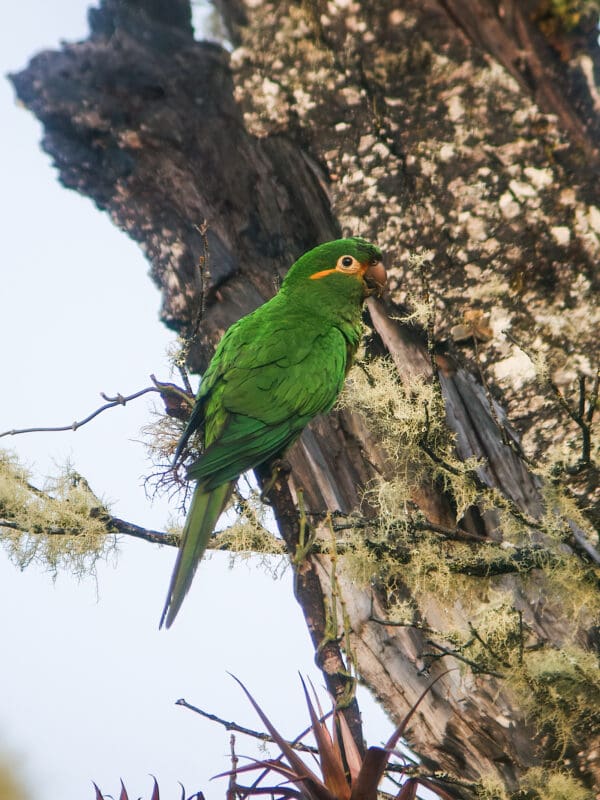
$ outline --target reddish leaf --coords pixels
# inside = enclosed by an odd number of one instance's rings
[[[288,782],[296,784],[300,790],[300,795],[295,790],[279,787],[252,786],[243,789],[247,798],[254,794],[279,794],[286,798],[302,800],[377,800],[377,790],[395,746],[421,702],[434,685],[451,670],[447,670],[435,679],[421,694],[416,702],[393,733],[384,747],[370,747],[362,760],[347,723],[342,714],[334,710],[333,737],[322,718],[323,714],[315,692],[316,706],[322,714],[319,718],[309,695],[305,681],[300,677],[311,721],[311,727],[317,743],[320,765],[323,775],[323,781],[310,769],[274,727],[242,682],[233,675],[283,754],[278,759],[257,761],[235,770],[236,774],[259,769],[278,773]],[[397,794],[396,800],[415,800],[419,784],[436,793],[441,800],[454,800],[451,796],[434,782],[424,778],[409,778]],[[342,746],[351,777],[351,786],[345,773]],[[231,776],[233,772],[229,771],[214,777]],[[283,756],[288,760],[290,767],[280,761]],[[205,800],[199,792],[197,800]],[[101,795],[95,800],[103,800]]]
[[[384,748],[369,748],[365,757],[362,768],[355,785],[353,785],[351,800],[373,800],[376,796],[376,790],[382,778],[389,759],[393,752],[396,744],[404,732],[410,720],[421,702],[437,681],[453,670],[447,670],[435,679],[423,692],[389,739]]]
[[[333,743],[337,758],[342,766],[347,765],[350,773],[350,785],[358,776],[362,763],[362,756],[359,750],[343,713],[336,709],[335,699],[330,695],[332,707],[333,720],[332,725]],[[309,678],[310,684],[316,699],[321,721],[324,721],[324,716],[317,696],[312,683]]]
[[[153,791],[151,796],[151,800],[160,800],[158,786],[156,778],[152,775],[154,783]]]
[[[344,752],[347,764],[350,771],[351,779],[353,784],[358,778],[362,766],[363,760],[343,713],[336,714],[336,719],[339,724]]]
[[[293,781],[310,779],[306,773],[299,773],[293,768],[288,766],[281,761],[276,759],[266,759],[264,760],[252,760],[252,763],[244,766],[238,767],[234,770],[229,770],[213,776],[213,779],[230,776],[235,774],[248,772],[259,769],[264,769],[278,772],[287,778]]]
[[[447,670],[435,679],[423,692],[398,727],[391,736],[383,749],[370,747],[358,780],[360,785],[357,789],[356,793],[353,791],[351,800],[366,800],[374,795],[370,794],[378,785],[382,778],[389,759],[397,742],[403,734],[410,720],[421,702],[437,681],[453,670]],[[374,755],[368,760],[370,751],[374,751]],[[366,764],[368,768],[363,776]]]
[[[396,797],[396,800],[414,800],[417,796],[416,792],[418,787],[419,781],[415,779],[411,778],[404,784],[399,792]]]
[[[128,795],[126,790],[122,778],[121,780],[121,790],[119,798],[119,800],[129,800]]]
[[[104,798],[97,785],[96,785],[94,781],[93,783],[95,790],[96,796],[96,800],[104,800]]]
[[[240,787],[244,790],[240,793],[243,795],[250,796],[257,794],[267,794],[273,797],[276,796],[280,797],[293,798],[296,800],[303,800],[303,795],[299,790],[279,785],[274,787],[252,787],[251,789],[246,787]],[[190,800],[194,800],[192,797]]]
[[[280,735],[241,681],[232,675],[234,679],[240,686],[261,719],[263,723],[298,776],[302,775],[303,788],[309,800],[337,800],[331,793],[316,774],[310,770],[304,762],[291,747],[289,743]]]
[[[205,800],[203,793],[200,791],[195,794],[187,798],[187,800]],[[180,781],[179,783],[181,790],[181,800],[186,800],[186,796],[185,787]],[[155,800],[152,797],[151,800]]]
[[[367,751],[358,776],[352,787],[351,800],[375,800],[377,796],[377,788],[380,782],[389,758],[389,754],[386,750],[376,747],[371,747]]]
[[[349,800],[351,792],[345,773],[340,748],[333,741],[325,723],[322,723],[316,713],[309,696],[305,682],[300,676],[311,720],[314,735],[316,740],[319,753],[320,764],[325,784],[338,800]]]

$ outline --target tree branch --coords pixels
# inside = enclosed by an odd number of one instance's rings
[[[486,669],[476,662],[467,658],[457,651],[445,647],[437,643],[429,638],[425,643],[439,651],[440,654],[422,654],[431,660],[442,658],[446,656],[450,656],[455,658],[470,666],[475,674],[483,674],[490,675],[497,678],[504,678],[505,675],[497,671]]]
[[[188,419],[194,400],[194,396],[174,384],[159,382],[154,375],[150,375],[154,386],[144,388],[130,395],[125,396],[120,393],[111,398],[103,392],[99,394],[107,402],[95,410],[83,419],[67,425],[46,427],[31,427],[19,429],[11,429],[0,433],[0,438],[8,436],[40,432],[58,432],[75,431],[87,424],[105,411],[120,405],[123,406],[127,403],[149,393],[159,393],[165,404],[167,414],[179,418]],[[181,403],[188,406],[187,414],[182,417]]]
[[[179,534],[172,534],[144,528],[116,517],[107,515],[103,521],[106,527],[106,535],[114,535],[121,534],[144,540],[154,544],[178,547],[180,542]],[[0,528],[6,528],[30,535],[40,535],[37,531],[32,531],[26,526],[6,518],[0,518]],[[51,527],[44,530],[41,535],[58,536],[78,536],[80,531],[59,527]]]
[[[75,421],[68,425],[52,427],[32,427],[20,429],[12,429],[0,433],[0,438],[11,435],[18,435],[27,433],[42,432],[63,432],[71,430],[74,431],[90,422],[96,417],[103,412],[118,405],[124,405],[128,402],[145,394],[158,391],[157,387],[148,387],[128,396],[124,396],[119,393],[113,398],[107,397],[104,393],[100,393],[102,398],[108,401],[106,404],[98,408],[86,417],[80,421]]]
[[[184,698],[180,698],[174,703],[188,709],[211,721],[221,725],[228,731],[234,731],[262,741],[277,744],[277,742],[270,734],[245,727],[233,721],[227,721],[217,716],[187,702]],[[289,746],[299,751],[317,754],[318,750],[316,747],[304,744],[300,740],[312,730],[308,727],[292,741],[288,741]],[[331,712],[328,713],[322,717],[322,721],[331,716]]]
[[[107,527],[115,529],[118,533],[147,541],[151,543],[156,544],[178,547],[180,543],[180,535],[167,533],[144,528],[116,517],[110,516],[107,520]]]

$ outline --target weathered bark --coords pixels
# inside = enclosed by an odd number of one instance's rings
[[[447,414],[460,458],[478,455],[480,485],[498,488],[534,530],[546,508],[540,485],[522,457],[521,445],[534,460],[551,445],[575,440],[577,428],[567,417],[550,430],[540,393],[502,329],[529,346],[543,349],[555,370],[554,379],[565,388],[577,370],[593,372],[600,223],[597,144],[600,121],[598,92],[588,78],[599,68],[592,16],[573,31],[545,35],[532,17],[536,4],[464,0],[391,3],[220,3],[236,49],[231,57],[220,46],[194,41],[187,4],[106,1],[90,13],[90,40],[36,56],[24,72],[12,78],[20,98],[44,122],[44,147],[55,159],[62,183],[89,196],[144,248],[163,294],[163,319],[170,327],[190,332],[204,288],[206,309],[189,358],[191,368],[201,372],[225,328],[270,296],[293,258],[316,243],[349,231],[376,240],[386,249],[393,282],[387,302],[369,301],[369,315],[377,336],[371,347],[391,354],[402,382],[431,378],[435,359]],[[490,774],[514,791],[527,768],[557,757],[553,737],[537,738],[514,693],[497,675],[454,671],[435,684],[410,732],[411,743],[427,765],[473,781]],[[360,674],[395,719],[400,719],[443,665],[426,654],[438,645],[427,631],[469,631],[465,609],[434,597],[418,604],[420,626],[384,625],[389,605],[384,583],[361,589],[338,560],[335,576],[348,613],[350,642]],[[276,515],[291,553],[297,547],[298,525],[289,505],[301,486],[307,512],[320,520],[326,511],[374,516],[362,497],[367,484],[394,472],[367,421],[347,409],[315,421],[290,453],[291,476],[276,483],[273,498]],[[311,555],[298,563],[298,595],[332,692],[341,698],[348,686],[337,641],[326,641],[328,599],[333,595],[331,559]],[[495,579],[535,636],[558,647],[572,640],[586,644],[586,630],[573,628],[554,598],[542,603],[543,578],[506,575]],[[438,347],[433,353],[422,332],[396,322],[400,305],[423,290],[410,251],[429,255],[429,292],[435,301]],[[436,485],[422,484],[412,498],[434,526],[456,529],[452,499]],[[474,352],[472,343],[453,345],[450,330],[472,308],[489,318],[493,338]],[[460,521],[460,534],[479,540],[504,538],[497,513],[473,508]],[[594,737],[576,752],[569,748],[567,765],[600,790]],[[571,490],[597,515],[597,471],[591,463],[574,474]],[[464,365],[465,357],[479,361],[492,385],[487,391]],[[209,273],[197,269],[204,243],[197,226],[208,223]],[[523,446],[490,391],[521,426]],[[356,733],[361,729],[355,704],[348,715]],[[578,526],[574,547],[586,539]]]

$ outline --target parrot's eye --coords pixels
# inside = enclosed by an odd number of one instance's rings
[[[346,271],[356,271],[360,266],[358,261],[353,257],[349,255],[344,255],[339,258],[337,264],[338,269]]]

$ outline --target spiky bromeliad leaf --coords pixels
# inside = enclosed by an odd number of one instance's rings
[[[320,760],[320,765],[323,776],[324,782],[338,800],[349,800],[352,791],[345,773],[343,758],[337,737],[332,738],[326,725],[318,716],[310,699],[306,685],[301,676],[302,684],[311,721],[313,733],[317,744]],[[324,715],[319,707],[320,717]],[[335,718],[333,728],[335,735]]]
[[[391,755],[403,755],[394,749],[419,705],[435,683],[448,673],[444,672],[427,687],[390,737],[384,747],[370,747],[362,758],[343,715],[333,710],[333,736],[328,729],[317,697],[318,715],[310,698],[305,681],[301,680],[311,721],[311,728],[317,744],[322,779],[313,772],[296,753],[290,743],[283,738],[240,680],[233,676],[244,692],[287,761],[289,766],[276,759],[261,760],[237,769],[236,774],[261,769],[279,774],[297,786],[300,792],[281,786],[258,786],[260,779],[252,787],[244,789],[245,795],[271,794],[286,798],[299,798],[303,800],[377,800],[379,786]],[[434,781],[424,777],[410,777],[400,790],[395,800],[414,800],[419,785],[426,787],[444,800],[452,800],[451,796]],[[338,724],[341,737],[341,745],[337,731]],[[230,771],[216,777],[234,774]]]
[[[292,770],[277,762],[278,766],[271,765],[271,769],[275,769],[282,774],[286,775],[304,791],[308,800],[336,800],[335,796],[317,775],[307,766],[290,745],[281,735],[273,725],[241,681],[237,677],[232,676],[243,690],[265,726],[290,764]],[[268,765],[267,762],[258,762],[249,767],[254,768]],[[237,772],[248,770],[243,768]]]
[[[154,784],[150,800],[160,800],[159,790],[157,780],[152,775]],[[112,796],[108,795],[103,795],[96,783],[93,782],[96,797],[95,800],[106,800],[110,797],[112,800]],[[129,800],[129,797],[122,779],[121,782],[121,788],[119,796],[119,800]],[[198,792],[189,797],[187,800],[204,800],[204,796],[202,792]],[[185,788],[181,786],[181,800],[186,800]]]
[[[343,714],[338,714],[336,718],[338,723],[342,741],[342,745],[346,761],[350,774],[351,783],[354,784],[357,779],[361,769],[363,761],[362,756],[357,746],[348,724]],[[337,739],[338,726],[334,724],[333,728],[334,738]]]

